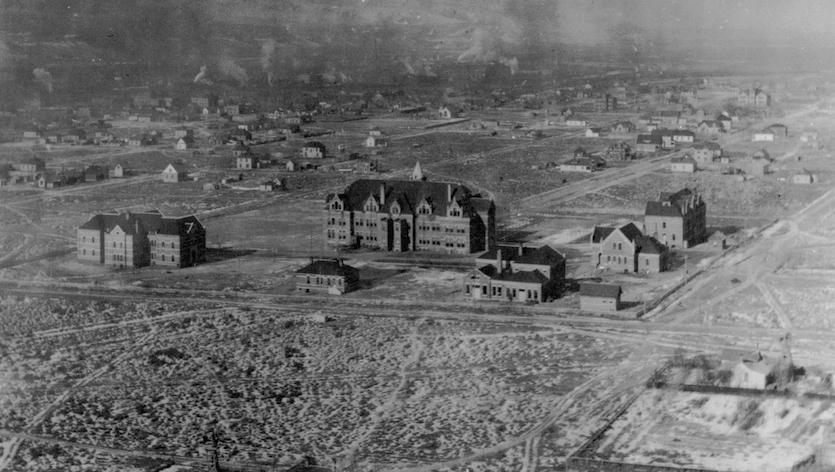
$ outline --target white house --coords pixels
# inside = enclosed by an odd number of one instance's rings
[[[774,132],[769,129],[765,129],[754,133],[752,141],[756,142],[763,141],[774,141],[775,137]]]
[[[366,138],[365,143],[365,147],[386,147],[388,143],[387,139],[384,138],[378,135],[371,135]]]
[[[678,158],[671,158],[671,172],[678,173],[691,173],[695,172],[696,168],[696,161],[692,158],[688,156]]]

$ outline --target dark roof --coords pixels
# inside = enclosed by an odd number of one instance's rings
[[[642,232],[636,227],[634,223],[629,223],[619,228],[620,232],[624,234],[625,237],[631,241],[633,241],[638,237],[642,236]]]
[[[298,270],[296,273],[303,274],[333,276],[354,277],[358,276],[359,271],[356,268],[346,265],[338,260],[333,259],[329,260],[316,260]]]
[[[573,158],[566,162],[561,165],[566,165],[573,166],[577,165],[593,167],[597,167],[597,162],[591,159],[587,158]]]
[[[186,234],[195,227],[202,228],[200,221],[193,215],[182,217],[165,217],[157,211],[142,212],[104,213],[95,215],[78,229],[97,230],[110,233],[117,225],[129,234],[135,234],[139,228],[151,233],[170,235],[182,235]]]
[[[651,135],[642,134],[638,134],[636,142],[638,144],[650,144],[661,145],[662,139],[660,135],[654,134],[656,135],[650,134]]]
[[[677,206],[669,204],[665,205],[664,202],[656,201],[649,201],[646,206],[645,215],[650,216],[678,217],[682,216]]]
[[[709,127],[719,128],[723,127],[721,123],[717,121],[713,120],[705,120],[699,123],[699,127],[703,124],[704,124]]]
[[[550,280],[546,276],[537,270],[532,271],[507,271],[492,276],[493,279],[502,281],[526,283],[545,284]]]
[[[177,163],[171,163],[168,165],[172,166],[177,173],[187,173],[187,169],[184,165]],[[168,167],[167,165],[163,171],[164,172]]]
[[[514,262],[522,264],[554,265],[565,261],[565,257],[548,245],[543,245],[543,246],[516,258]]]
[[[447,212],[447,207],[451,202],[448,198],[448,191],[452,192],[452,201],[458,202],[465,215],[475,212],[487,211],[494,205],[492,200],[475,195],[466,187],[456,183],[402,180],[392,180],[360,179],[349,185],[343,193],[329,195],[325,201],[329,202],[338,197],[346,201],[346,210],[350,211],[361,210],[368,198],[372,197],[380,204],[380,189],[383,188],[383,200],[380,211],[387,210],[394,201],[400,202],[401,213],[408,214],[414,214],[423,200],[427,200],[432,208],[432,214],[446,216]]]
[[[592,243],[600,243],[608,237],[616,228],[610,227],[596,226],[592,234]]]
[[[655,238],[651,236],[640,236],[635,239],[635,241],[637,252],[644,254],[662,254],[667,251],[667,248]]]
[[[687,156],[681,157],[675,157],[671,158],[671,163],[685,163],[696,164],[696,162],[693,158],[688,155]]]
[[[303,146],[306,148],[311,148],[326,149],[326,146],[320,142],[316,141],[310,141],[312,142],[308,142]]]
[[[685,188],[674,193],[661,192],[659,201],[651,201],[647,203],[645,215],[651,216],[682,217],[681,207],[687,204],[687,200],[694,196],[694,192],[690,188]]]
[[[520,257],[519,252],[519,245],[500,244],[492,248],[477,256],[476,260],[487,260],[496,261],[497,253],[500,249],[502,252],[502,260],[507,261],[513,261]],[[522,246],[522,254],[524,255],[529,254],[539,249],[525,246]]]
[[[616,285],[585,283],[580,283],[580,296],[602,297],[607,298],[617,298],[621,295],[622,291],[620,286]]]

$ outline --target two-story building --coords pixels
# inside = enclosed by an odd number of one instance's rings
[[[148,212],[101,213],[95,215],[77,229],[78,260],[108,265],[115,268],[131,267],[136,268],[151,265],[159,265],[175,267],[184,267],[194,265],[205,261],[206,235],[205,228],[195,216],[178,217],[165,217],[157,211]]]
[[[313,158],[322,159],[327,157],[326,146],[320,142],[316,141],[312,141],[305,144],[301,149],[302,157],[305,158]]]
[[[659,200],[647,202],[644,220],[644,233],[652,236],[670,248],[688,248],[705,241],[707,237],[706,224],[706,205],[700,194],[690,189],[686,188],[674,193],[661,192]]]
[[[639,273],[654,273],[666,271],[669,266],[669,250],[655,238],[644,235],[632,222],[620,227],[595,227],[591,237],[591,245],[594,252],[592,259],[593,267],[597,270],[610,270],[620,272]]]

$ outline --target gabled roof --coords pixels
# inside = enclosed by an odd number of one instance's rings
[[[401,206],[401,212],[415,212],[422,200],[427,199],[432,202],[432,214],[446,216],[447,207],[450,202],[448,198],[448,192],[452,193],[452,200],[457,201],[466,216],[473,212],[488,211],[493,205],[492,200],[476,196],[465,186],[455,183],[403,180],[392,180],[360,179],[349,185],[342,194],[348,211],[362,210],[364,203],[370,195],[379,200],[380,192],[382,187],[384,206],[394,199],[405,199],[408,208]],[[335,195],[330,194],[326,201],[330,201]]]
[[[644,254],[662,254],[666,252],[668,248],[652,236],[640,236],[635,239],[635,241],[637,252]]]
[[[487,260],[496,261],[497,253],[500,249],[502,252],[502,260],[507,261],[513,261],[520,257],[519,252],[519,245],[506,245],[501,243],[475,257],[478,260]],[[522,255],[530,254],[538,249],[526,246],[522,246]]]
[[[302,274],[349,277],[358,277],[359,271],[355,268],[345,264],[337,260],[316,260],[299,269],[296,273]]]
[[[600,243],[608,237],[616,228],[612,227],[596,226],[593,231],[591,238],[592,238],[592,243]]]
[[[139,229],[150,233],[169,235],[184,235],[198,228],[204,228],[201,222],[193,215],[182,217],[165,217],[157,210],[142,212],[104,213],[95,215],[78,229],[95,230],[109,232],[118,226],[128,234],[135,234]]]
[[[616,285],[589,283],[580,283],[580,296],[586,296],[608,298],[618,298],[622,293],[621,286]]]
[[[642,233],[635,224],[631,222],[619,228],[617,228],[628,240],[633,241],[638,237],[642,236]]]
[[[172,169],[178,173],[187,173],[188,171],[186,167],[184,165],[176,163],[171,163],[164,169],[163,173],[169,170],[169,168]]]
[[[685,157],[675,157],[671,158],[671,163],[676,164],[676,163],[687,164],[691,164],[695,165],[697,163],[696,162],[692,157],[688,156],[683,156]]]
[[[698,124],[700,128],[703,125],[714,128],[722,128],[723,126],[721,123],[715,120],[704,120]]]
[[[326,146],[320,142],[316,141],[312,141],[305,143],[304,148],[315,148],[322,149],[322,150],[326,149]]]
[[[549,245],[544,245],[532,251],[517,257],[514,262],[521,264],[550,265],[550,266],[561,263],[565,261],[565,257]]]
[[[537,270],[532,271],[506,271],[499,274],[494,274],[491,278],[498,280],[512,282],[526,283],[545,284],[550,280],[546,276]]]
[[[662,139],[661,135],[653,134],[648,135],[646,134],[638,134],[636,141],[637,144],[647,144],[662,145]]]

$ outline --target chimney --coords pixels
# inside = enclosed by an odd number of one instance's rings
[[[447,202],[451,202],[452,200],[452,188],[451,184],[448,184],[448,193]]]
[[[522,256],[523,254],[523,244],[524,243],[520,242],[518,244],[518,256]]]
[[[502,252],[500,248],[498,250],[497,248],[496,264],[498,272],[498,274],[502,274],[503,270]]]
[[[380,187],[380,193],[379,198],[381,208],[385,203],[385,184],[381,182]]]

